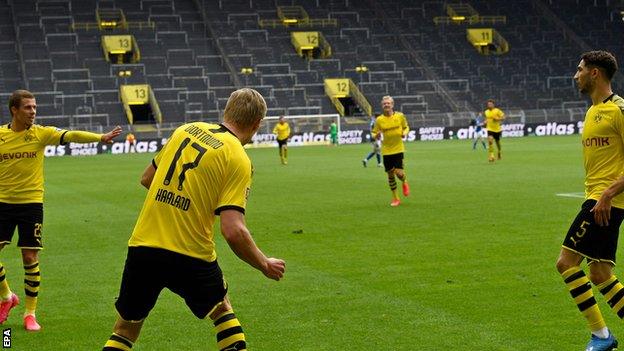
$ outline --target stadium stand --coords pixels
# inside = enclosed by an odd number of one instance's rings
[[[0,98],[21,86],[37,94],[40,116],[53,119],[64,125],[87,121],[98,123],[127,124],[118,89],[121,84],[150,84],[163,114],[163,122],[174,123],[197,119],[214,120],[218,118],[231,91],[242,86],[254,87],[266,97],[270,115],[335,113],[336,109],[325,94],[323,82],[327,78],[350,78],[375,108],[383,95],[394,95],[397,109],[407,114],[413,126],[465,124],[486,99],[493,98],[515,118],[530,118],[531,113],[515,111],[583,109],[588,105],[580,97],[571,79],[581,51],[602,47],[624,58],[620,37],[623,25],[621,13],[607,1],[565,3],[537,0],[466,2],[484,21],[468,24],[434,19],[447,16],[449,3],[438,0],[408,3],[402,1],[292,0],[286,5],[298,7],[317,22],[302,27],[284,26],[278,16],[280,1],[264,0],[140,0],[131,2],[118,0],[28,0],[16,1],[0,0]],[[133,34],[140,51],[139,63],[117,64],[105,59],[101,43],[101,34]],[[292,30],[320,31],[331,47],[332,56],[309,60],[298,55],[293,48],[290,34]],[[509,42],[510,51],[502,55],[481,55],[466,38],[466,28],[490,26]],[[128,24],[127,28],[100,30],[95,19],[99,10],[121,10]],[[103,115],[94,119],[75,116]],[[621,91],[621,80],[616,87]]]

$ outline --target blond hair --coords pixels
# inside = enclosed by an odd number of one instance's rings
[[[30,92],[26,90],[19,89],[14,91],[13,92],[9,98],[8,103],[9,110],[12,116],[13,113],[11,109],[13,106],[17,109],[19,109],[20,108],[22,99],[35,99],[34,95]]]
[[[388,99],[392,101],[393,104],[394,102],[394,100],[392,96],[388,95],[384,96],[383,96],[381,100],[383,103],[383,101]]]
[[[226,104],[224,112],[224,121],[230,122],[242,127],[247,127],[264,118],[267,111],[267,106],[265,101],[261,94],[253,89],[247,88],[243,88],[235,91],[231,94]]]

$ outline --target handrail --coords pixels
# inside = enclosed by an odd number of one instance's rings
[[[20,44],[22,41],[20,37],[20,32],[18,28],[17,24],[15,20],[16,14],[15,9],[13,5],[13,1],[11,0],[6,1],[11,7],[11,18],[13,26],[14,31],[16,34],[16,40],[15,44],[16,48],[16,52],[19,62],[20,62],[21,72],[22,85],[26,87],[27,81],[25,65],[25,62],[22,49]]]
[[[332,97],[330,97],[330,100],[334,106],[341,116],[345,116],[345,110],[344,105],[340,102],[338,98]]]
[[[331,57],[332,53],[332,49],[331,46],[324,36],[322,32],[318,32],[319,34],[319,44],[321,52],[321,58],[326,58]]]
[[[193,0],[194,4],[200,11],[205,27],[211,38],[213,38],[219,54],[220,54],[234,84],[237,89],[243,87],[243,85],[241,81],[237,71],[232,63],[229,59],[225,50],[218,40],[218,36],[215,36],[215,32],[212,27],[211,22],[207,18],[205,9],[201,5],[199,0]]]
[[[372,107],[366,98],[359,90],[359,89],[354,82],[350,79],[349,80],[349,92],[351,93],[352,97],[355,101],[364,111],[368,116],[372,116]]]

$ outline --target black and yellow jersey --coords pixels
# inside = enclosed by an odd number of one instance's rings
[[[273,130],[273,134],[275,134],[278,140],[282,140],[287,139],[290,135],[291,132],[289,124],[286,122],[282,123],[277,123],[274,128]]]
[[[488,131],[497,132],[497,133],[502,131],[502,121],[505,117],[503,111],[496,107],[492,109],[486,109],[484,112],[484,116],[486,119],[486,128]]]
[[[382,155],[389,155],[401,153],[405,150],[403,142],[403,138],[410,131],[404,114],[400,112],[394,112],[391,116],[379,115],[376,119],[372,131],[373,138],[376,138],[380,132],[383,136],[382,145],[381,149]]]
[[[244,213],[251,183],[252,165],[239,139],[223,125],[198,122],[183,125],[175,130],[167,143],[152,161],[156,171],[128,245],[161,248],[204,260],[210,262],[216,260],[213,226],[216,217],[222,210],[233,209]]]
[[[44,191],[44,173],[43,166],[45,145],[61,145],[66,131],[52,127],[46,127],[34,124],[27,129],[16,133],[10,128],[10,124],[0,125],[0,202],[13,204],[28,203],[42,203]]]
[[[624,99],[614,94],[602,102],[591,106],[586,113],[582,135],[584,165],[586,174],[585,181],[585,188],[586,198],[598,200],[605,189],[623,175],[624,169]],[[624,209],[624,192],[612,198],[612,206]]]

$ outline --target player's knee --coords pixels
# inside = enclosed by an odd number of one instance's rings
[[[22,253],[22,259],[24,264],[27,265],[33,264],[37,262],[38,262],[38,251],[34,250],[23,250]]]
[[[209,317],[213,320],[214,320],[221,315],[226,312],[232,310],[232,306],[227,298],[225,300],[220,303],[215,308],[209,315]]]
[[[609,273],[601,272],[591,272],[590,270],[589,278],[593,285],[598,285],[606,281],[610,278],[611,274],[609,271]]]
[[[589,279],[594,285],[598,285],[608,280],[613,274],[611,266],[607,265],[602,265],[598,266],[595,264],[591,264],[589,271]]]
[[[564,272],[570,268],[566,263],[566,262],[561,259],[561,257],[559,257],[556,262],[556,268],[559,273],[563,273]]]
[[[557,269],[559,273],[563,273],[569,269],[573,267],[578,265],[579,264],[571,260],[567,257],[563,255],[560,255],[557,260],[556,263],[556,269]]]

